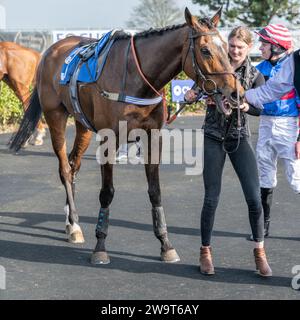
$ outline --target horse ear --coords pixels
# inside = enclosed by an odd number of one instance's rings
[[[216,13],[211,19],[211,21],[214,26],[214,27],[218,27],[217,26],[221,18],[222,8],[222,6],[221,6]]]
[[[188,8],[186,6],[185,11],[185,19],[188,25],[191,26],[192,26],[192,16]]]
[[[190,27],[194,27],[194,26],[197,21],[197,19],[192,15],[187,7],[185,9],[185,19],[187,23]]]

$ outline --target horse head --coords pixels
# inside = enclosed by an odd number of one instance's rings
[[[234,71],[229,61],[227,43],[222,37],[217,28],[221,15],[222,8],[221,7],[212,18],[205,18],[199,19],[191,14],[187,7],[185,10],[185,17],[187,24],[190,28],[188,45],[182,57],[183,61],[183,67],[186,74],[195,81],[205,94],[213,97],[217,105],[218,109],[226,115],[230,115],[232,107],[237,107],[239,100],[244,94],[244,90],[240,83],[236,78]],[[222,94],[226,97],[229,104],[223,104]]]

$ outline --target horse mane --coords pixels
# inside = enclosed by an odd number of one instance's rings
[[[135,38],[146,38],[150,36],[157,35],[162,35],[166,32],[179,29],[182,28],[188,24],[185,23],[181,24],[168,26],[161,28],[151,28],[147,30],[139,32],[134,35]],[[125,30],[120,30],[116,35],[116,39],[127,39],[131,37],[131,34],[124,31]]]
[[[188,25],[186,24],[188,23],[181,23],[183,24],[172,25],[161,28],[151,28],[147,30],[139,32],[135,34],[134,35],[135,38],[145,38],[156,35],[162,35],[167,32],[180,29]],[[129,39],[132,35],[131,33],[127,32],[122,29],[123,30],[117,30],[115,34],[114,35],[114,39],[117,40]],[[206,17],[205,18],[199,19],[199,23],[205,25],[210,29],[213,29],[214,27],[210,19],[211,18]],[[92,42],[96,39],[84,39],[86,40],[80,42],[81,45],[85,44],[89,42]]]
[[[161,28],[151,28],[147,30],[139,32],[134,35],[135,38],[146,38],[150,36],[157,35],[162,35],[166,32],[179,29],[184,27],[188,24],[184,23],[182,24],[172,25]],[[115,40],[122,39],[127,39],[131,37],[131,34],[123,30],[119,30],[115,36]],[[212,20],[208,17],[204,17],[204,18],[199,19],[199,23],[204,25],[208,27],[209,29],[213,29],[215,28],[211,21]]]

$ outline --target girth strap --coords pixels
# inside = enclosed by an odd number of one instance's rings
[[[100,93],[103,97],[113,101],[116,101],[125,103],[134,104],[140,106],[147,106],[157,104],[161,102],[162,101],[162,97],[160,96],[153,98],[149,99],[134,97],[119,93],[114,93],[103,90]]]
[[[76,68],[71,78],[69,86],[69,91],[70,97],[74,112],[74,118],[88,129],[92,131],[97,132],[97,131],[94,127],[89,121],[84,114],[82,110],[78,99],[77,80],[78,76],[81,66],[84,62],[81,60],[76,67]]]

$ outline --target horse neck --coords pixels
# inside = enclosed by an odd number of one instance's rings
[[[146,38],[137,38],[135,41],[135,45],[141,68],[148,81],[153,85],[156,90],[160,90],[182,70],[182,54],[183,48],[188,36],[188,26],[183,26],[183,27],[176,29],[164,31],[163,34],[158,34],[150,35]],[[142,96],[153,96],[153,90],[150,89],[148,83],[147,85],[143,79],[138,87],[136,87],[137,95]],[[134,64],[135,74],[137,69]]]

